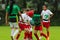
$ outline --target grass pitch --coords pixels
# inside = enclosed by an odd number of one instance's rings
[[[11,30],[9,26],[0,26],[0,40],[11,40],[10,37],[10,32]],[[53,26],[51,27],[50,28],[50,40],[60,40],[60,26]],[[20,37],[19,40],[23,40],[24,36],[24,32],[22,32]],[[35,36],[33,34],[33,40],[36,40]],[[45,27],[44,29],[45,34],[46,32]],[[43,40],[45,40],[44,36],[42,39]],[[39,31],[38,34],[39,36]]]

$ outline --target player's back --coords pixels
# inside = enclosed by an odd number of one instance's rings
[[[40,14],[34,14],[33,18],[35,25],[40,25],[40,20],[41,22],[40,18]]]

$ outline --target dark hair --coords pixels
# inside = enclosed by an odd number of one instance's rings
[[[34,10],[32,7],[30,10]]]
[[[44,6],[49,7],[46,5],[46,4],[42,6]]]
[[[14,4],[16,3],[12,0],[10,0],[10,8],[9,15],[11,13],[13,8],[13,4]]]
[[[26,9],[25,11],[30,11],[30,9]]]

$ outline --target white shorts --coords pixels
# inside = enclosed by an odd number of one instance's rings
[[[10,26],[10,27],[14,27],[15,28],[20,27],[17,25],[19,24],[15,22],[13,23],[14,22],[9,22]]]

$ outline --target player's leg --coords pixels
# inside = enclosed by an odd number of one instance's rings
[[[47,29],[47,35],[49,38],[49,29]]]
[[[29,32],[27,28],[25,28],[24,39],[25,40],[29,39],[28,38]]]
[[[47,33],[47,39],[45,40],[49,40],[49,32],[50,22],[45,22],[43,23],[46,29]]]
[[[31,40],[32,40],[32,27],[31,29],[30,25],[26,25],[25,28],[25,35],[24,40],[28,39]]]
[[[37,31],[37,27],[35,27],[34,32],[34,34],[37,39],[38,40],[39,40],[39,38],[37,34],[38,30]]]
[[[49,32],[50,22],[48,22],[47,27],[47,35],[49,38]]]
[[[33,40],[32,37],[32,31],[31,31],[28,36],[29,36],[29,40]]]
[[[13,23],[9,22],[11,29],[11,39],[13,40],[14,28]]]
[[[50,22],[49,21],[46,25],[47,37],[48,35],[47,39],[49,40],[50,31],[49,33]]]
[[[40,35],[39,39],[42,40],[42,32],[43,34],[42,26],[39,26]]]
[[[47,39],[47,35],[45,34],[41,31],[40,32],[40,40],[42,39],[42,35],[43,36]]]
[[[28,33],[29,32],[25,31],[24,36],[24,40],[27,40],[28,38]]]
[[[22,32],[21,27],[23,27],[21,23],[20,22],[18,23],[19,27],[19,31],[16,37],[16,40],[18,40],[20,36],[21,30]]]
[[[47,35],[42,32],[44,31],[40,31],[40,38],[39,39],[41,40],[42,38],[42,36],[46,38],[47,40]]]
[[[17,34],[18,34],[19,30],[19,28],[18,23],[14,23],[15,33],[14,31],[13,37],[15,40],[16,38],[14,38]]]
[[[45,40],[49,40],[49,29],[46,29],[47,33],[47,39]]]
[[[47,38],[48,36],[42,32],[44,31],[42,30],[40,30],[40,35],[45,37],[46,39],[47,40]],[[45,22],[41,22],[41,27],[43,28],[44,26],[45,28],[47,24]],[[41,29],[41,28],[40,27],[40,29]]]
[[[16,40],[18,40],[20,36],[21,32],[21,31],[20,29],[16,37]]]
[[[32,28],[28,29],[30,30],[29,32],[29,36],[28,34],[30,40],[32,40]]]
[[[27,25],[25,23],[24,28],[24,32],[25,30],[24,35],[24,40],[27,40],[28,38],[28,34],[29,32],[27,28]]]
[[[22,24],[21,22],[17,25],[19,25],[19,32],[17,36],[16,37],[17,40],[19,39],[17,38],[19,38],[21,33],[24,29],[25,24]]]

